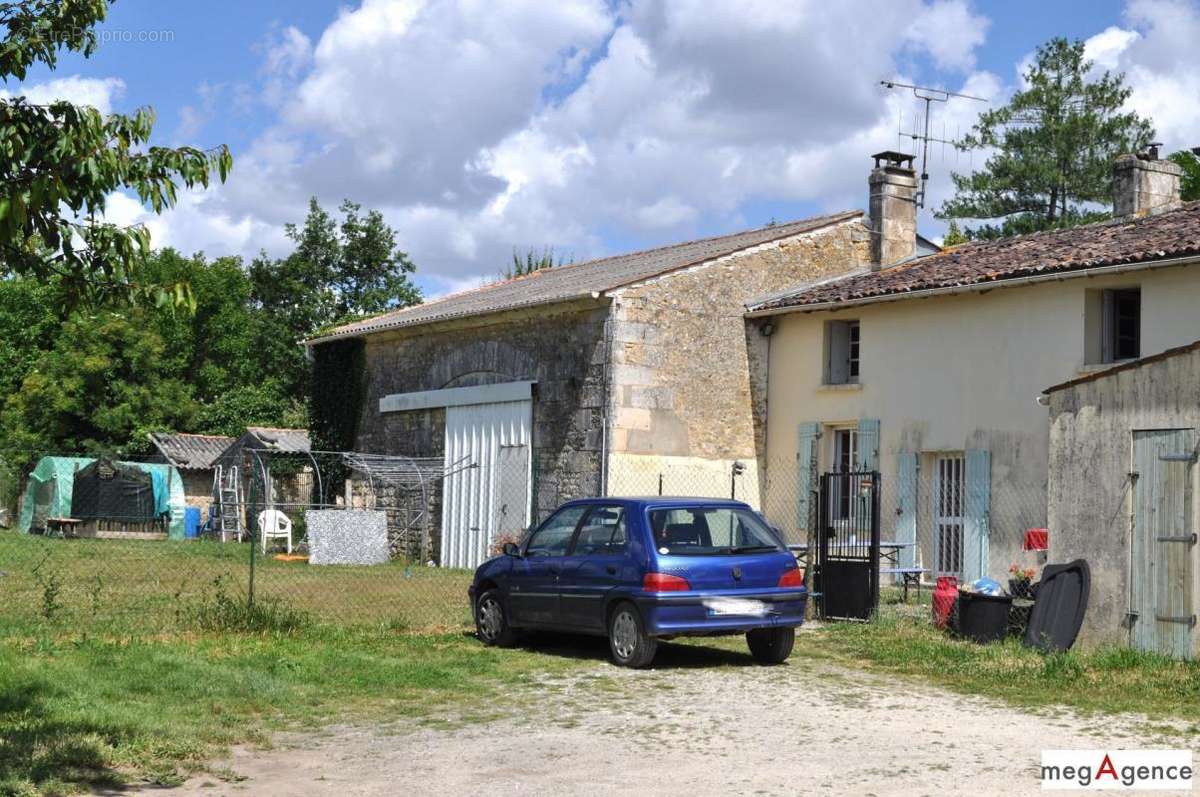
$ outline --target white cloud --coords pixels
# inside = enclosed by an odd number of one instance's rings
[[[0,97],[24,96],[32,103],[45,104],[58,100],[66,100],[78,105],[86,105],[94,107],[104,115],[112,112],[114,102],[122,95],[125,89],[125,82],[116,78],[88,78],[77,76],[69,76],[43,82],[22,84],[13,91],[0,90]]]
[[[1089,54],[1103,52],[1109,68],[1125,72],[1132,92],[1128,105],[1153,121],[1159,140],[1166,144],[1168,151],[1200,144],[1200,104],[1195,101],[1200,95],[1200,14],[1195,4],[1165,0],[1134,0],[1127,5],[1125,15],[1129,29],[1109,29],[1088,41]],[[1107,53],[1098,44],[1110,44]]]
[[[975,64],[975,50],[984,43],[989,20],[972,13],[967,3],[959,0],[947,0],[943,2],[936,2],[928,9],[914,18],[906,33],[916,46],[926,48],[939,67],[960,70],[974,69]]]
[[[211,243],[228,234],[227,252],[285,247],[276,229],[303,216],[308,195],[317,195],[328,208],[346,196],[383,211],[424,275],[435,274],[450,289],[501,269],[515,247],[550,245],[579,259],[602,253],[601,235],[615,230],[645,241],[665,241],[766,221],[742,215],[750,200],[809,202],[830,210],[864,205],[870,152],[895,147],[897,118],[910,128],[917,105],[911,95],[880,90],[878,80],[912,73],[918,63],[932,63],[949,86],[995,96],[1004,90],[991,74],[971,72],[988,23],[961,0],[876,0],[866,3],[681,0],[642,0],[616,5],[598,0],[484,2],[480,0],[365,0],[360,7],[346,10],[313,42],[292,27],[272,32],[263,48],[263,96],[278,112],[278,122],[238,156],[229,185],[192,196],[160,221],[161,240],[218,251]],[[938,109],[939,123],[967,127],[978,109],[953,104]],[[953,164],[942,164],[938,187]]]

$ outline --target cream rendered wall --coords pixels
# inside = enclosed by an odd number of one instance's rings
[[[1029,563],[1018,552],[1024,527],[1045,524],[1049,425],[1047,408],[1034,401],[1045,388],[1085,372],[1085,306],[1090,290],[1140,286],[1142,293],[1142,356],[1200,339],[1200,266],[1183,266],[1093,278],[1084,277],[970,294],[886,302],[833,312],[795,313],[772,317],[776,329],[770,340],[767,421],[767,466],[795,460],[798,425],[804,422],[851,423],[861,418],[880,419],[880,463],[886,500],[894,495],[898,453],[980,448],[992,451],[992,517],[990,575],[1001,578],[1011,562]],[[835,319],[858,319],[861,325],[860,386],[834,388],[822,385],[825,322]],[[889,537],[888,521],[896,516],[885,504],[883,536]],[[822,440],[822,469],[828,466],[826,447]],[[922,473],[923,489],[931,475]]]

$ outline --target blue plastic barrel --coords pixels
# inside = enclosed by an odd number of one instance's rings
[[[199,536],[201,520],[201,511],[199,507],[185,507],[184,525],[186,538],[195,538]]]

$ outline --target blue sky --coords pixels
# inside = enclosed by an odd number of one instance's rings
[[[1195,91],[1197,8],[1183,1],[1084,2],[868,0],[836,6],[814,2],[674,3],[512,0],[497,5],[471,0],[380,0],[343,4],[315,0],[187,3],[120,0],[103,29],[108,39],[92,59],[64,56],[56,73],[34,72],[25,89],[81,98],[122,111],[149,104],[158,110],[160,143],[232,146],[236,166],[228,186],[191,197],[165,217],[150,219],[125,198],[110,208],[114,219],[148,221],[158,243],[215,255],[286,251],[282,223],[299,219],[311,194],[330,207],[346,197],[383,210],[418,265],[421,285],[433,295],[495,274],[514,247],[550,245],[579,259],[864,204],[869,152],[895,146],[897,122],[908,128],[916,121],[913,98],[877,89],[878,79],[893,76],[1004,100],[1016,84],[1019,65],[1040,42],[1057,35],[1085,39],[1105,66],[1130,72],[1135,108],[1155,116],[1162,137],[1180,146],[1200,136],[1200,120],[1175,100]],[[961,101],[936,112],[934,129],[964,130],[980,108]],[[950,169],[968,170],[975,162],[937,156],[932,195],[946,196]],[[927,212],[922,231],[936,238],[943,226]],[[128,41],[147,31],[158,41]]]

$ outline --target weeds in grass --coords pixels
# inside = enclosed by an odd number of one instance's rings
[[[247,600],[232,596],[226,590],[226,576],[216,576],[212,583],[213,591],[197,603],[182,610],[183,618],[199,630],[215,632],[258,633],[277,633],[292,634],[310,625],[310,619],[306,613],[286,606],[278,598],[261,598],[252,604]]]
[[[60,578],[55,571],[44,569],[51,555],[48,550],[31,572],[41,591],[41,614],[46,620],[53,621],[58,615],[62,608],[60,597],[62,587]]]

